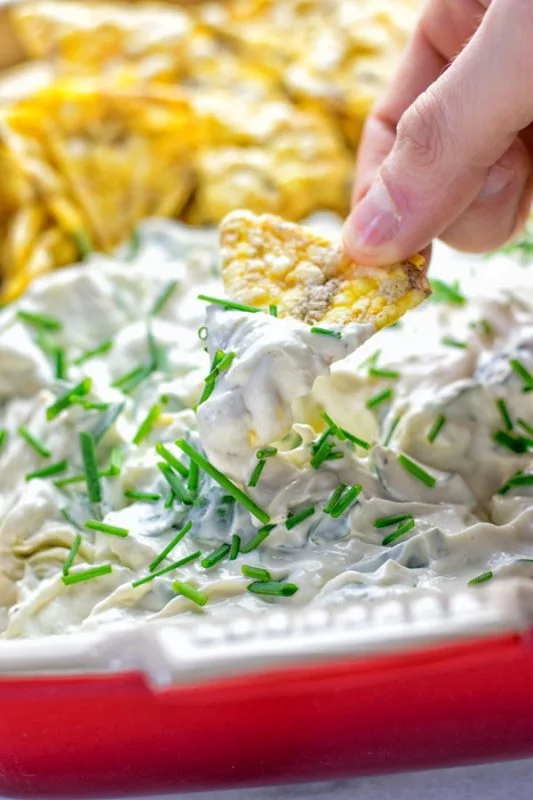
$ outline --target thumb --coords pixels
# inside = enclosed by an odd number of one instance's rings
[[[524,76],[525,64],[529,64],[529,74],[533,73],[533,49],[530,45],[533,18],[526,14],[515,36],[501,37],[503,20],[499,19],[504,5],[495,2],[472,39],[446,72],[407,109],[398,126],[395,143],[368,192],[353,209],[344,227],[345,248],[351,257],[363,264],[387,264],[403,259],[427,246],[431,240],[445,231],[472,203],[487,184],[494,192],[494,185],[502,180],[502,171],[495,164],[508,149],[519,131],[532,120],[533,79]],[[525,4],[515,0],[508,0],[510,4],[524,17]]]

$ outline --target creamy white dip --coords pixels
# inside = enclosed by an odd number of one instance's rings
[[[215,234],[155,220],[142,226],[139,252],[114,259],[92,256],[90,264],[61,270],[35,281],[22,299],[0,312],[0,430],[5,431],[0,451],[0,632],[6,637],[54,634],[112,624],[240,609],[258,613],[273,604],[322,605],[428,587],[510,576],[533,577],[533,488],[527,477],[506,486],[512,475],[533,473],[533,392],[524,391],[533,368],[533,271],[503,256],[487,259],[460,258],[441,247],[431,272],[451,284],[457,277],[464,304],[427,302],[396,325],[371,337],[371,327],[346,328],[341,338],[315,335],[303,324],[206,304],[197,295],[223,296]],[[174,443],[183,438],[241,490],[271,520],[261,545],[232,559],[229,552],[211,567],[201,561],[238,536],[245,551],[264,522],[201,469],[197,486],[176,472],[191,502],[169,501],[169,483],[158,465],[176,457],[188,469],[189,459]],[[101,500],[89,500],[79,433],[90,433],[95,443]],[[256,594],[248,590],[254,579],[242,571],[243,565],[267,570],[274,585],[291,584],[298,588],[291,597]],[[155,571],[199,553],[191,562],[134,587],[188,522],[193,524]],[[234,355],[194,414],[218,350]],[[340,483],[359,492],[338,517],[326,511]],[[46,410],[88,378],[84,394],[48,420]],[[178,579],[209,599],[202,607],[175,590]],[[73,584],[64,578],[104,566],[105,573]],[[47,330],[20,311],[49,317],[62,329]],[[85,528],[88,519],[120,529],[123,536]],[[321,435],[329,458],[317,464],[316,453]],[[66,371],[59,380],[56,350],[64,351]],[[337,427],[325,438],[323,409]],[[260,460],[265,462],[254,487],[249,484]],[[337,229],[338,222],[321,217],[316,224]],[[54,474],[32,477],[49,466]],[[44,456],[26,438],[30,432]],[[152,422],[143,425],[155,404]],[[387,517],[404,517],[386,526]],[[168,298],[154,309],[163,292]]]

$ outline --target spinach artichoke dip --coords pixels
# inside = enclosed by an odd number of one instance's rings
[[[372,325],[349,325],[341,331],[320,332],[296,320],[277,318],[275,307],[259,313],[223,299],[217,232],[155,220],[142,225],[137,236],[114,257],[92,255],[85,264],[52,272],[35,281],[20,299],[0,311],[0,630],[2,637],[34,637],[179,616],[184,620],[223,612],[259,613],[275,606],[325,606],[427,588],[435,591],[511,577],[533,578],[533,273],[506,255],[468,260],[439,247],[431,269],[433,296],[394,325],[375,333]],[[318,214],[309,224],[331,233],[340,226],[336,218]]]

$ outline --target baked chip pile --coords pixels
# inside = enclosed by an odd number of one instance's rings
[[[421,0],[228,0],[184,6],[160,3],[78,2],[67,0],[32,0],[13,6],[13,24],[30,58],[47,63],[48,84],[11,103],[0,103],[0,251],[1,301],[6,301],[18,295],[35,275],[81,258],[90,248],[109,252],[128,237],[141,218],[158,215],[180,218],[193,225],[213,225],[237,207],[277,214],[295,222],[320,209],[345,214],[348,208],[353,156],[367,111],[391,76]]]
[[[345,257],[340,244],[334,244],[306,228],[269,214],[257,216],[247,211],[234,211],[221,223],[222,266],[225,289],[231,299],[255,307],[266,309],[272,304],[276,306],[278,316],[298,319],[312,325],[337,326],[352,323],[373,323],[378,330],[394,323],[407,311],[421,303],[431,293],[424,259],[420,254],[385,269],[358,265]]]

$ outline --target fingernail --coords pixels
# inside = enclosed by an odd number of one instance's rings
[[[499,165],[494,165],[489,172],[483,188],[478,195],[478,199],[486,199],[500,193],[510,184],[514,177],[514,173],[513,171]]]
[[[348,250],[356,250],[361,248],[378,247],[390,241],[397,234],[401,220],[401,216],[382,179],[378,177],[374,182],[366,195],[354,209],[345,223],[343,235]]]

